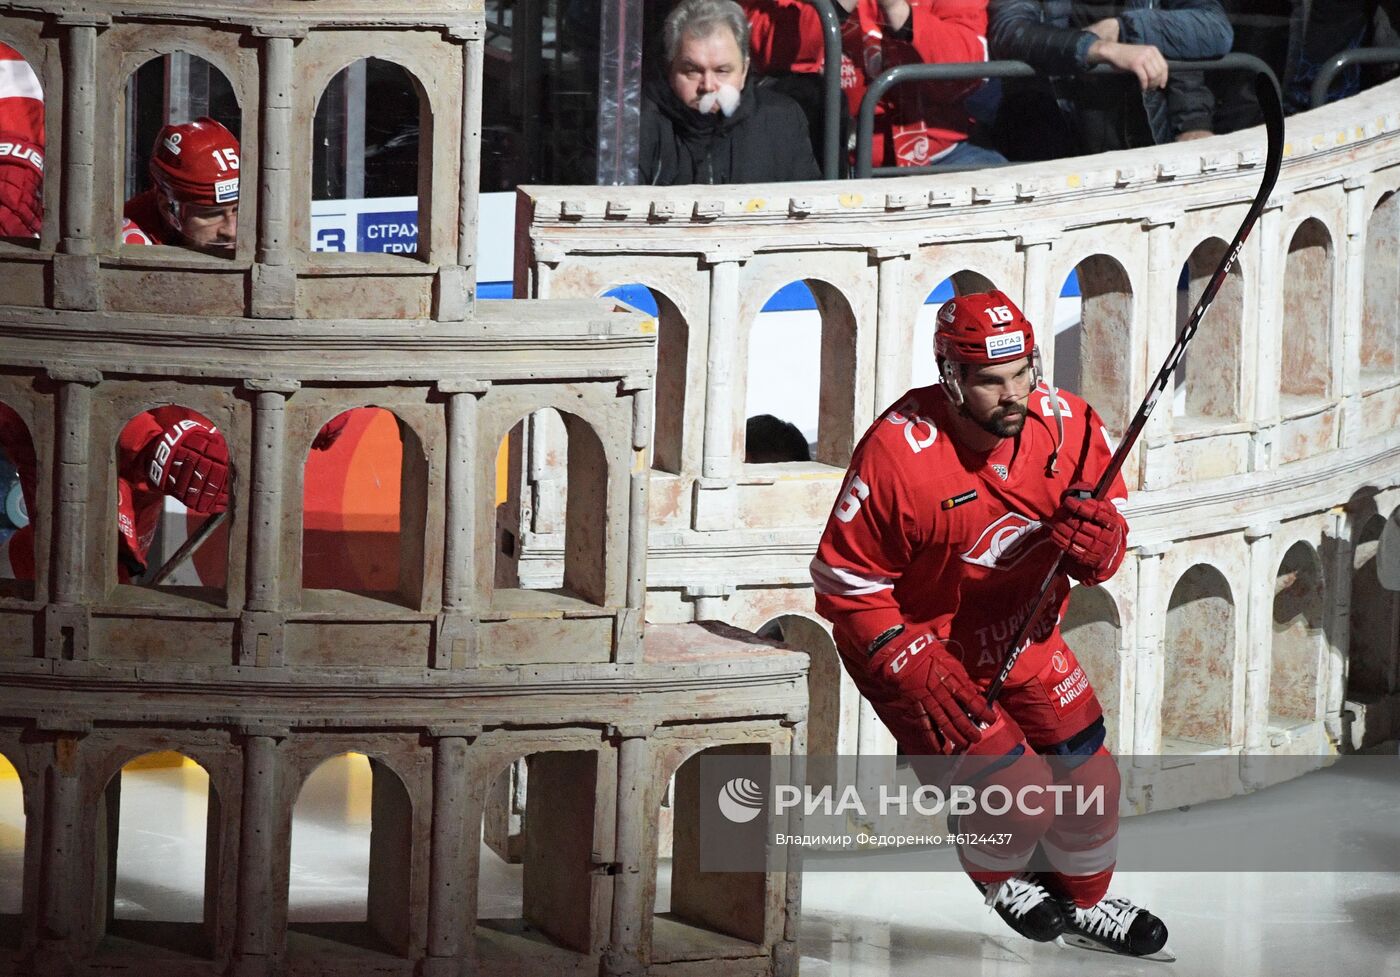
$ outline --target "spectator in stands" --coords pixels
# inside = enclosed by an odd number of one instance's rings
[[[810,461],[811,457],[808,442],[796,425],[770,414],[750,416],[746,421],[745,462],[752,464],[765,464],[795,461]]]
[[[884,71],[902,64],[986,62],[987,0],[833,0],[838,16],[842,18],[842,51],[841,80],[851,114],[857,113],[868,86]],[[969,142],[974,123],[964,101],[982,85],[980,79],[971,81],[907,83],[890,90],[877,105],[873,166],[922,166],[935,163],[968,168],[1006,162],[1000,154]],[[805,0],[743,0],[752,26],[752,48],[757,69],[765,73],[790,73],[815,77],[825,63],[821,19]],[[803,104],[822,104],[809,96]]]
[[[1285,85],[1285,107],[1289,114],[1311,108],[1311,87],[1323,65],[1337,54],[1362,46],[1387,46],[1395,43],[1395,32],[1400,29],[1400,0],[1315,0],[1309,6],[1297,69]],[[1327,101],[1334,101],[1358,93],[1363,86],[1362,67],[1353,65],[1342,71],[1328,93]],[[1394,75],[1393,66],[1371,80],[1372,84]]]
[[[1281,82],[1286,93],[1298,59],[1307,0],[1221,0],[1234,30],[1233,52],[1255,55],[1266,63]],[[1262,124],[1263,118],[1255,95],[1253,73],[1244,71],[1210,73],[1208,82],[1215,98],[1214,132],[1225,133]]]
[[[1056,82],[1055,94],[1073,123],[1075,142],[1070,151],[1092,153],[1210,136],[1214,103],[1201,72],[1169,73],[1167,60],[1211,59],[1229,53],[1234,33],[1219,0],[1132,0],[1107,4],[1068,0],[990,0],[992,57],[1026,61],[1046,74],[1073,75],[1097,64],[1109,64],[1128,74],[1126,79],[1067,77]],[[1052,129],[1039,117],[1035,136]],[[1142,92],[1140,100],[1127,95],[1133,85]],[[1043,151],[1014,155],[1045,156]]]
[[[682,0],[666,19],[663,30],[667,77],[650,81],[645,89],[640,138],[639,169],[642,182],[655,185],[720,184],[819,179],[821,175],[813,155],[806,120],[797,104],[780,93],[758,87],[749,70],[749,28],[742,9],[732,0]]]

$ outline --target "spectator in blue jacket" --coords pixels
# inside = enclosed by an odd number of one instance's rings
[[[1220,0],[1129,0],[1113,3],[1091,3],[1080,0],[990,0],[989,40],[992,58],[1024,60],[1046,74],[1067,76],[1056,80],[1054,94],[1073,122],[1075,145],[1061,148],[1084,154],[1210,136],[1214,102],[1200,72],[1169,73],[1167,60],[1213,59],[1229,52],[1234,34]],[[1124,79],[1087,79],[1076,75],[1097,64],[1110,64],[1125,73]],[[1140,98],[1130,96],[1135,88]]]

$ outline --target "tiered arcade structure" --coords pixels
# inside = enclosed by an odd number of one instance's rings
[[[155,0],[72,2],[9,3],[0,14],[0,33],[39,73],[48,106],[46,220],[38,241],[0,244],[0,398],[25,420],[38,456],[36,580],[0,582],[0,750],[20,774],[27,823],[21,916],[0,921],[0,971],[46,976],[142,972],[153,975],[693,974],[723,957],[728,974],[795,973],[798,874],[776,872],[717,878],[699,871],[696,831],[676,831],[669,913],[654,914],[660,814],[670,780],[693,784],[697,753],[784,754],[805,749],[806,657],[721,625],[644,626],[655,322],[597,300],[473,303],[483,31],[480,3],[250,0],[211,5]],[[242,109],[242,227],[235,258],[119,245],[126,82],[145,60],[178,50],[200,56],[227,75]],[[367,56],[396,60],[416,81],[422,106],[418,255],[324,255],[310,250],[310,140],[317,97],[340,68]],[[222,586],[135,586],[117,580],[115,439],[129,417],[165,402],[197,409],[224,431],[235,467]],[[343,410],[371,404],[394,414],[404,448],[398,584],[370,594],[303,586],[303,463],[320,426]],[[210,775],[205,894],[190,923],[122,919],[113,909],[122,768],[156,751],[179,751]],[[373,820],[366,920],[320,927],[287,924],[291,810],[306,779],[322,761],[351,750],[371,758]],[[526,415],[556,410],[569,440],[569,539],[560,588],[528,591],[497,574],[497,446]],[[482,920],[476,910],[479,843],[490,785],[525,757],[531,806],[523,826],[523,910],[516,920]]]
[[[1086,396],[1121,434],[1254,196],[1262,170],[1263,129],[1153,149],[934,177],[758,187],[542,188],[523,191],[529,261],[516,263],[518,296],[595,296],[627,283],[649,287],[659,308],[657,401],[668,405],[654,425],[648,612],[651,621],[721,620],[783,638],[811,653],[811,749],[893,759],[889,735],[842,674],[825,624],[814,617],[807,566],[856,438],[911,385],[911,373],[932,355],[928,336],[915,342],[915,322],[927,295],[948,278],[958,290],[1005,289],[1037,325],[1047,368],[1057,382]],[[1400,501],[1400,82],[1288,120],[1282,175],[1262,217],[1189,352],[1171,404],[1164,397],[1127,467],[1131,554],[1107,586],[1075,590],[1065,628],[1107,706],[1114,752],[1170,758],[1136,764],[1128,795],[1139,811],[1250,789],[1256,773],[1206,782],[1194,758],[1205,755],[1327,755],[1400,735],[1397,595],[1380,588],[1374,568],[1380,529]],[[749,345],[766,300],[791,282],[806,282],[817,308],[810,339],[820,350],[820,422],[813,462],[745,464],[745,391],[774,378],[750,376]],[[1082,295],[1082,325],[1052,340],[1056,299],[1075,270]],[[551,536],[526,537],[545,560]]]

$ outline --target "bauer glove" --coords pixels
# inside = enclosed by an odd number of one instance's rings
[[[217,430],[193,419],[184,419],[170,425],[147,448],[145,471],[148,480],[155,489],[179,501],[197,514],[221,512],[228,507],[229,458],[226,442]]]
[[[42,226],[43,155],[38,147],[14,133],[0,132],[0,237],[21,238],[38,237]]]

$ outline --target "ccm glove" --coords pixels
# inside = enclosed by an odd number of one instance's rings
[[[1085,583],[1096,584],[1108,579],[1116,570],[1123,559],[1127,524],[1118,510],[1111,502],[1091,497],[1082,497],[1093,490],[1087,483],[1076,483],[1067,490],[1059,507],[1049,521],[1050,536],[1054,544],[1067,555],[1070,574]]]
[[[962,665],[947,650],[943,643],[927,630],[911,631],[901,626],[900,631],[876,649],[869,662],[869,668],[876,681],[893,695],[921,706],[929,725],[958,752],[963,752],[981,736],[977,723],[991,723],[995,715],[983,696],[971,681]]]
[[[173,424],[148,446],[147,478],[153,486],[163,493],[176,499],[197,514],[223,512],[228,506],[229,457],[225,440],[217,430],[193,419],[184,419]]]

